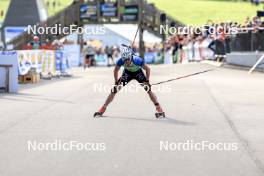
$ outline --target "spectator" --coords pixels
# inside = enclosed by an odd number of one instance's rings
[[[50,2],[48,0],[46,3],[47,8],[51,7],[50,6]]]
[[[173,62],[174,64],[178,62],[178,51],[180,43],[179,42],[178,36],[174,36],[176,37],[173,37],[173,41],[172,46],[173,44],[173,50],[172,54],[173,58]]]
[[[56,1],[53,1],[53,8],[56,8]]]
[[[108,59],[107,64],[107,66],[110,66],[110,64],[109,60],[111,60],[114,65],[113,53],[113,49],[108,46],[106,46],[105,51],[105,52],[107,56],[107,61]]]
[[[2,17],[4,17],[4,10],[1,10],[0,15]]]
[[[38,36],[34,36],[33,41],[31,44],[32,45],[32,49],[36,50],[39,49],[40,49],[41,44]]]
[[[95,60],[95,53],[93,47],[89,45],[86,44],[88,43],[84,43],[85,46],[83,52],[85,57],[84,64],[84,68],[85,70],[88,65],[88,69],[90,66],[94,66],[96,65]]]

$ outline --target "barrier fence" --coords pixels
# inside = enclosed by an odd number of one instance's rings
[[[18,56],[18,62],[19,68],[18,66],[19,74],[20,75],[26,75],[29,71],[29,70],[33,68],[35,69],[37,73],[41,73],[44,75],[49,73],[54,74],[55,74],[56,68],[55,55],[55,51],[51,50],[19,50],[18,52],[17,50]]]
[[[264,30],[260,31],[255,33],[252,31],[248,33],[241,33],[236,35],[236,37],[232,37],[231,40],[231,51],[256,51],[256,50],[260,51],[264,51]]]

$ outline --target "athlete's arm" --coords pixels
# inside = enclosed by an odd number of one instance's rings
[[[148,67],[145,63],[142,68],[146,71],[146,78],[148,82],[149,80],[150,74],[150,70],[149,65]]]
[[[117,83],[118,79],[118,72],[120,68],[117,64],[114,69],[114,75],[115,83]]]

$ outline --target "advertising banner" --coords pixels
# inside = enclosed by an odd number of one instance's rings
[[[101,66],[107,66],[108,64],[107,56],[102,54],[98,55],[95,55],[96,65]]]
[[[59,50],[55,52],[56,64],[56,71],[63,72],[65,72],[69,67],[69,62],[67,58],[65,57],[65,53],[62,51]]]
[[[75,44],[73,45],[64,45],[63,50],[63,55],[64,59],[67,64],[67,67],[77,67],[81,64],[81,60],[80,45]]]
[[[80,6],[80,18],[83,19],[91,19],[95,20],[97,17],[97,7],[96,5],[92,5],[84,4]]]
[[[56,71],[60,71],[63,70],[64,66],[62,65],[64,64],[63,61],[63,52],[61,51],[56,51],[55,55],[56,61]]]
[[[47,75],[48,73],[55,74],[55,51],[47,50],[42,50],[41,55],[42,53],[42,72],[41,72],[43,75]]]
[[[105,4],[101,4],[101,15],[105,17],[116,17],[117,15],[117,7],[115,3],[103,3]]]
[[[49,50],[19,50],[18,52],[17,50],[18,56],[18,63],[19,75],[24,75],[28,73],[28,72],[31,68],[35,68],[37,73],[41,73],[44,75],[49,73],[54,74],[55,72],[55,51]]]
[[[144,57],[145,63],[150,64],[150,63],[154,63],[155,59],[155,53],[153,52],[149,52],[145,53]]]
[[[18,87],[19,89],[18,82],[18,69],[17,56],[17,52],[13,51],[9,52],[0,52],[0,65],[11,65],[13,66],[9,68],[9,92],[14,93],[18,92]],[[6,75],[6,71],[4,67],[0,67],[0,87],[5,87]]]
[[[19,36],[19,35],[27,30],[27,27],[5,27],[4,29],[5,41],[8,42],[9,42],[16,37]]]
[[[137,21],[138,19],[138,11],[139,13],[138,5],[126,5],[123,10],[123,15],[122,13],[121,20],[124,21]]]

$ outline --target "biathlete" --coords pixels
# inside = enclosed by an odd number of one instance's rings
[[[118,60],[114,69],[114,73],[115,85],[112,89],[110,94],[102,107],[101,107],[99,111],[94,114],[94,117],[101,117],[104,113],[106,111],[107,107],[112,101],[117,93],[122,87],[123,86],[127,85],[130,81],[134,79],[138,81],[144,88],[145,89],[154,105],[155,105],[157,113],[155,114],[157,118],[161,117],[165,117],[165,114],[162,109],[155,95],[151,90],[151,86],[149,82],[150,74],[150,69],[145,63],[143,59],[137,56],[135,56],[133,50],[129,47],[127,47],[122,50],[121,58]],[[123,65],[124,69],[124,70],[121,77],[119,79],[118,77],[118,73],[120,69]],[[144,74],[142,69],[146,70],[146,75]]]

